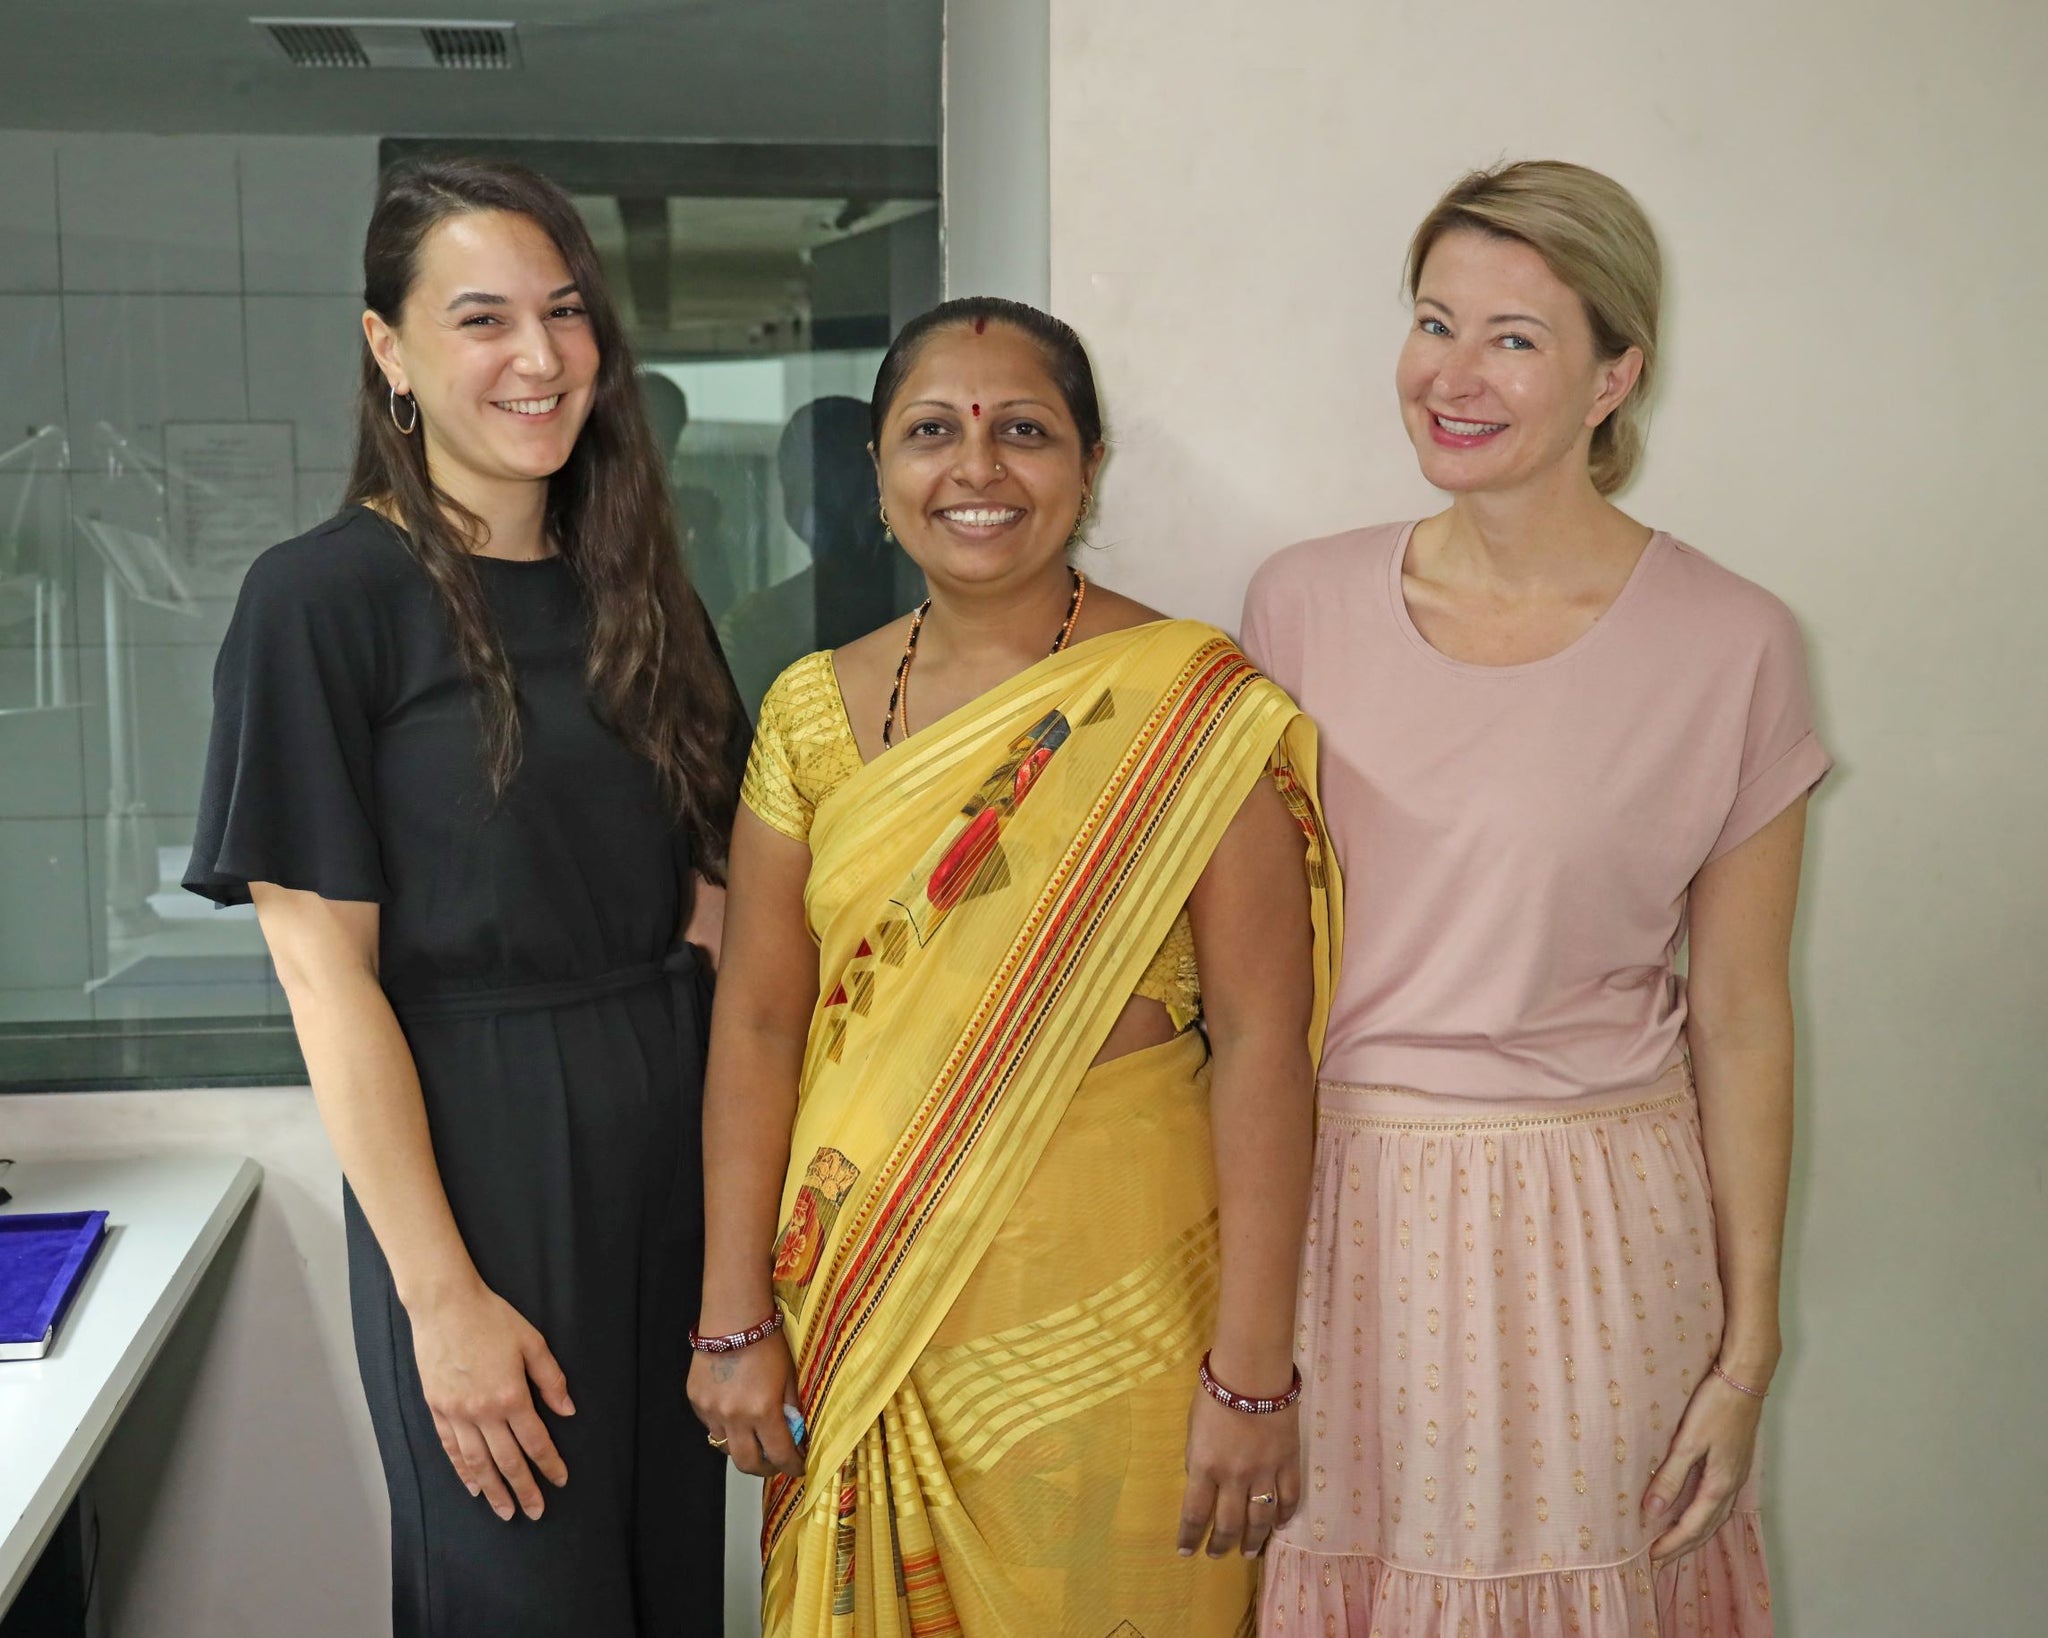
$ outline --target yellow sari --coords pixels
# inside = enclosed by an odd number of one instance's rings
[[[1257,1562],[1174,1552],[1193,1371],[1213,1325],[1219,1266],[1205,1043],[1198,1031],[1089,1069],[1241,803],[1262,774],[1271,774],[1308,837],[1318,976],[1312,1047],[1319,1047],[1338,940],[1335,870],[1315,805],[1313,726],[1219,631],[1190,621],[1161,621],[1074,645],[861,767],[837,696],[805,713],[770,691],[744,793],[751,810],[813,849],[805,911],[820,948],[820,999],[807,1042],[774,1279],[810,1427],[804,1480],[772,1480],[766,1497],[764,1625],[769,1638],[1228,1638],[1252,1632]],[[844,765],[812,808],[801,763],[832,735]]]

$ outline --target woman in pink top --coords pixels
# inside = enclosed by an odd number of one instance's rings
[[[1296,1339],[1305,1378],[1305,1502],[1268,1551],[1262,1631],[1311,1638],[1769,1634],[1772,1624],[1753,1473],[1762,1400],[1779,1357],[1778,1278],[1792,1117],[1793,1025],[1787,965],[1808,794],[1830,765],[1813,732],[1800,636],[1777,599],[1610,503],[1640,457],[1662,275],[1653,231],[1625,189],[1582,167],[1535,162],[1466,177],[1423,222],[1410,249],[1414,322],[1396,368],[1400,408],[1426,477],[1453,498],[1438,516],[1302,543],[1264,565],[1246,600],[1245,648],[1322,726],[1322,790],[1346,885],[1350,940],[1323,1061],[1317,1179]]]

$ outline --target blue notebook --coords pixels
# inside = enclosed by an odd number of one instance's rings
[[[0,1215],[0,1360],[41,1358],[48,1352],[59,1324],[103,1243],[108,1216],[106,1211],[55,1213],[20,1213]]]

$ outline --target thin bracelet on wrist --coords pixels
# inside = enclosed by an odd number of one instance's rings
[[[688,1333],[689,1346],[696,1352],[717,1355],[734,1352],[759,1342],[780,1329],[783,1323],[779,1310],[771,1310],[770,1314],[757,1325],[740,1331],[723,1335],[709,1336],[701,1335],[693,1326]]]
[[[1768,1389],[1760,1389],[1747,1385],[1727,1373],[1716,1360],[1710,1368],[1711,1374],[1738,1391],[1750,1397],[1760,1400],[1767,1398]]]
[[[1285,1394],[1276,1398],[1260,1398],[1237,1394],[1217,1380],[1211,1370],[1209,1354],[1205,1352],[1198,1367],[1198,1381],[1203,1390],[1213,1399],[1230,1409],[1244,1414],[1261,1415],[1272,1414],[1287,1408],[1298,1400],[1302,1391],[1302,1380],[1298,1368],[1292,1367],[1292,1382]]]

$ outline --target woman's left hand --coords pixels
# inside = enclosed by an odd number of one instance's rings
[[[1710,1538],[1727,1519],[1753,1464],[1763,1403],[1709,1373],[1694,1391],[1663,1461],[1655,1473],[1643,1501],[1644,1516],[1653,1523],[1667,1519],[1696,1468],[1700,1480],[1686,1507],[1651,1544],[1650,1557],[1655,1564],[1689,1553]]]
[[[1190,1417],[1186,1459],[1187,1481],[1178,1536],[1179,1554],[1190,1557],[1206,1540],[1209,1557],[1222,1557],[1234,1548],[1249,1558],[1261,1553],[1272,1530],[1292,1518],[1300,1496],[1299,1406],[1267,1414],[1250,1414],[1225,1407],[1197,1385]]]

